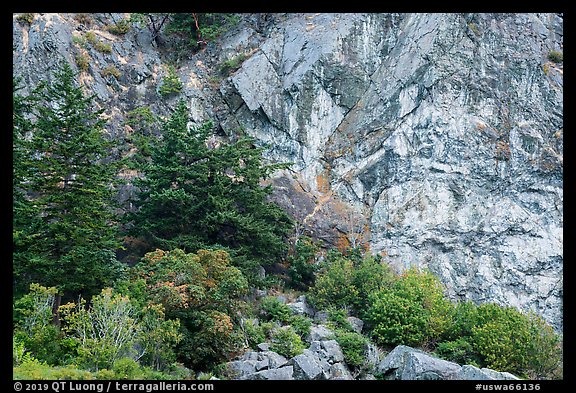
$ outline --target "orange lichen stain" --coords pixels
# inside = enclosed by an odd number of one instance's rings
[[[330,171],[326,170],[316,176],[316,182],[317,188],[319,192],[325,194],[329,192],[330,190],[330,177],[329,172]]]
[[[342,234],[338,236],[337,243],[337,249],[342,253],[343,253],[350,248],[350,242],[347,236],[343,234]]]

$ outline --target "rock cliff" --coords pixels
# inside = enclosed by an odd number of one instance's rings
[[[383,256],[399,270],[414,265],[428,268],[442,279],[451,298],[491,301],[537,312],[558,330],[562,330],[563,263],[563,70],[561,61],[550,55],[563,49],[563,15],[557,14],[307,14],[243,15],[239,24],[198,53],[179,52],[176,73],[184,85],[180,95],[164,98],[157,93],[170,61],[175,61],[166,41],[154,40],[150,30],[133,28],[124,35],[114,35],[106,27],[129,15],[121,14],[90,14],[88,19],[74,14],[35,13],[29,25],[13,17],[13,69],[30,87],[46,77],[62,56],[77,66],[79,58],[88,61],[80,80],[106,110],[110,137],[118,139],[118,154],[126,154],[126,141],[134,131],[125,121],[127,112],[143,106],[165,116],[180,96],[187,100],[194,122],[212,119],[218,124],[221,138],[233,138],[241,130],[269,147],[265,156],[273,162],[294,162],[291,170],[277,174],[275,199],[302,223],[298,229],[336,246],[362,245]],[[238,61],[238,69],[222,72],[224,62]]]

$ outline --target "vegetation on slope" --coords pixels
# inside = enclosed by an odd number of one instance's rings
[[[267,340],[275,351],[288,357],[301,353],[313,321],[294,313],[274,295],[251,301],[250,291],[257,287],[280,293],[295,289],[303,292],[319,311],[325,310],[349,366],[360,369],[368,342],[387,350],[400,343],[423,348],[447,359],[513,373],[527,378],[561,378],[561,340],[540,317],[493,304],[453,303],[446,298],[440,281],[430,272],[413,269],[395,274],[382,258],[356,249],[325,251],[304,236],[288,248],[288,236],[292,231],[292,219],[268,199],[272,188],[261,183],[284,165],[266,165],[253,140],[242,138],[227,144],[215,138],[211,122],[190,127],[187,106],[180,100],[168,120],[146,122],[146,127],[160,126],[158,132],[142,131],[140,145],[148,147],[128,159],[140,175],[134,184],[139,189],[132,213],[120,215],[114,205],[115,179],[125,160],[116,161],[108,156],[110,141],[104,137],[105,122],[94,107],[93,97],[84,96],[69,65],[64,64],[55,72],[52,84],[43,83],[25,96],[15,81],[13,97],[14,173],[13,193],[14,233],[13,365],[15,379],[146,379],[195,378],[191,370],[219,372],[220,365],[245,349]],[[145,252],[133,267],[118,262],[114,253],[127,235],[138,240]],[[289,278],[266,282],[258,276],[259,267],[281,262],[288,265]],[[362,333],[354,332],[345,317],[357,316],[366,322]]]

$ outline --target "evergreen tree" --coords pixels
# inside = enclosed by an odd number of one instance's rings
[[[151,161],[144,167],[143,176],[137,183],[141,191],[135,204],[139,210],[131,216],[134,234],[144,236],[151,246],[166,249],[180,248],[192,252],[207,246],[220,246],[228,248],[246,274],[257,264],[271,263],[282,257],[286,248],[285,237],[289,232],[292,224],[286,213],[267,199],[271,192],[271,186],[263,187],[260,182],[283,165],[264,165],[262,155],[262,149],[254,147],[252,139],[243,138],[234,143],[216,147],[214,143],[209,143],[212,124],[208,122],[199,127],[188,127],[189,117],[185,103],[181,100],[170,118],[164,122],[162,138],[153,145]]]
[[[30,152],[29,141],[26,139],[32,129],[32,122],[27,116],[32,110],[32,106],[35,98],[35,94],[25,95],[19,94],[23,87],[20,79],[13,78],[13,85],[13,187],[13,229],[14,265],[19,267],[20,261],[25,260],[29,257],[26,252],[28,242],[33,242],[33,229],[35,225],[35,218],[38,214],[37,210],[33,204],[28,202],[24,188],[29,174]],[[27,287],[22,289],[28,291]]]
[[[15,220],[19,228],[25,228],[15,241],[14,270],[15,286],[22,290],[32,281],[48,286],[53,286],[70,295],[92,295],[119,274],[120,266],[114,255],[114,251],[119,245],[115,220],[112,210],[112,185],[118,166],[107,158],[111,145],[103,135],[104,121],[100,116],[103,111],[93,109],[93,96],[86,97],[81,88],[76,85],[75,75],[69,64],[63,63],[55,72],[53,83],[41,83],[33,94],[37,104],[27,107],[15,106],[14,119],[20,119],[25,108],[31,112],[30,120],[16,120],[14,134],[22,134],[17,128],[20,124],[30,128],[31,136],[30,141],[23,141],[20,135],[14,135],[25,146],[17,152],[15,168],[20,176],[18,187],[26,196],[17,200],[23,207],[15,206]],[[27,167],[25,172],[19,169],[23,162]],[[16,102],[23,102],[22,98],[16,97]]]

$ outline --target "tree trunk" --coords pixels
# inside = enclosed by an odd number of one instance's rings
[[[61,296],[58,292],[55,296],[54,303],[52,311],[53,315],[53,322],[52,320],[53,325],[60,327],[61,323],[59,316],[59,308],[61,304]]]

